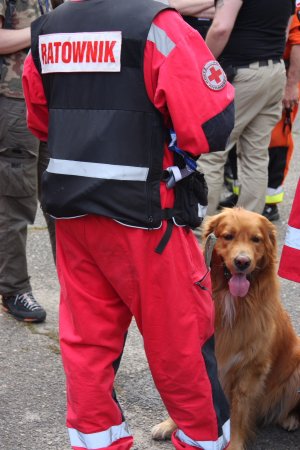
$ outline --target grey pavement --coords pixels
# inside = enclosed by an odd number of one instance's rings
[[[29,268],[35,295],[48,312],[47,320],[44,324],[28,325],[18,322],[5,313],[0,313],[0,399],[0,450],[70,450],[65,424],[65,381],[61,363],[58,341],[58,319],[59,287],[53,262],[46,227],[42,216],[39,211],[35,224],[29,229],[28,248]],[[119,399],[135,437],[135,450],[172,450],[170,442],[153,442],[150,437],[150,428],[167,415],[154,385],[145,360],[142,342],[134,323],[131,327],[120,369],[116,381],[116,388]],[[275,427],[259,430],[254,443],[248,447],[252,450],[300,450],[300,431],[289,433]],[[300,117],[298,123],[297,143],[293,160],[286,184],[286,200],[280,207],[281,219],[276,223],[278,231],[279,249],[280,254],[291,205],[300,171]],[[300,285],[281,279],[283,301],[292,318],[295,327],[300,334]]]

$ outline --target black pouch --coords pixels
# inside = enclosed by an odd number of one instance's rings
[[[208,202],[207,200],[208,188],[203,173],[197,171],[177,182],[175,188],[175,203],[174,207],[175,213],[173,217],[176,224],[180,226],[188,226],[193,229],[199,226],[202,222],[205,215]]]

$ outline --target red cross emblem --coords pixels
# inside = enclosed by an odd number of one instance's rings
[[[209,88],[213,90],[221,90],[226,85],[227,79],[225,73],[218,62],[216,61],[210,61],[204,65],[202,72],[203,78],[203,79]]]
[[[220,83],[222,79],[221,77],[222,73],[222,69],[216,70],[215,67],[211,67],[210,71],[210,75],[208,77],[211,82],[213,81],[217,81],[215,82]]]

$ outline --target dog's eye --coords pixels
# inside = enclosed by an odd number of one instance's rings
[[[260,241],[260,237],[256,236],[254,236],[250,239],[255,243],[259,243]]]
[[[228,241],[234,240],[232,239],[234,238],[233,234],[228,233],[228,234],[223,235],[223,238]]]

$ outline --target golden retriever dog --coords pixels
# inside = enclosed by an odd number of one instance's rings
[[[211,274],[215,307],[215,326],[216,352],[220,381],[231,406],[231,437],[230,450],[242,450],[253,435],[256,425],[277,424],[289,431],[298,429],[300,422],[300,341],[293,328],[290,319],[281,302],[279,292],[279,282],[277,276],[277,255],[276,232],[274,225],[261,215],[238,208],[223,210],[220,214],[207,218],[203,227],[203,245],[212,233],[216,238],[211,260]],[[170,418],[152,428],[152,438],[157,439],[167,439],[177,427]]]

